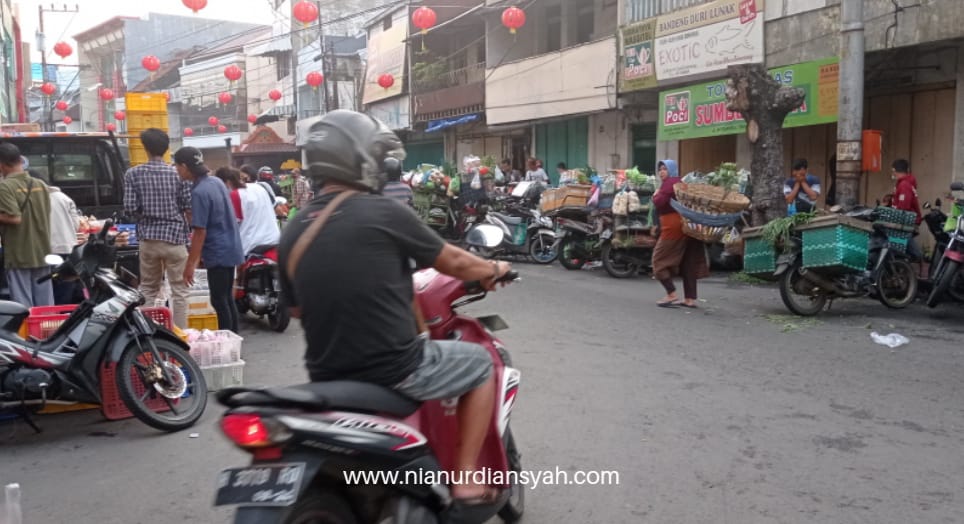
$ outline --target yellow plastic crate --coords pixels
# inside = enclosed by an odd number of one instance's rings
[[[125,98],[126,108],[128,115],[133,112],[167,112],[168,101],[164,93],[146,93],[128,92]]]
[[[202,330],[206,329],[211,330],[218,330],[218,319],[216,314],[209,314],[207,315],[191,315],[188,319],[188,325],[189,329]]]
[[[129,141],[128,147],[131,167],[142,164],[147,163],[150,157],[137,137],[138,133],[129,133],[134,136]],[[171,154],[169,149],[164,156],[165,163],[171,163]]]
[[[127,111],[126,116],[128,133],[135,134],[150,128],[155,128],[167,131],[169,126],[168,115],[167,111],[155,112],[131,111]]]

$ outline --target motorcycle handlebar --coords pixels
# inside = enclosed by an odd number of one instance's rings
[[[51,273],[47,275],[40,278],[36,281],[37,284],[41,284],[50,280],[56,275],[55,273]]]
[[[467,291],[471,294],[482,293],[484,289],[480,281],[468,281],[464,283],[464,285]],[[519,274],[516,270],[511,270],[497,279],[495,283],[508,283],[519,279]]]

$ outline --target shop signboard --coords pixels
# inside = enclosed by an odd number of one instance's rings
[[[389,29],[371,35],[367,45],[368,60],[363,95],[363,104],[369,104],[402,94],[405,77],[405,55],[408,24],[402,23],[394,25]],[[394,82],[389,88],[383,88],[378,83],[378,78],[384,74],[389,74],[393,76]]]
[[[663,141],[677,140],[742,133],[746,130],[746,124],[740,113],[727,110],[726,93],[727,79],[668,90],[659,94],[659,123],[658,140]],[[784,123],[785,128],[806,126],[836,122],[838,114],[838,98],[839,68],[838,57],[825,59],[769,69],[771,76],[780,83],[803,89],[805,93],[804,103],[796,110],[788,115]]]
[[[673,79],[722,70],[731,65],[764,62],[764,0],[717,0],[665,14],[656,18],[655,39],[655,63],[656,75],[660,82]]]
[[[657,86],[653,42],[657,20],[653,18],[642,22],[625,27],[620,30],[620,42],[619,47],[621,51],[620,83],[619,92],[629,92]]]

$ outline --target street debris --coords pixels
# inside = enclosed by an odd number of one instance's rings
[[[793,315],[787,315],[769,314],[764,316],[765,319],[780,326],[782,333],[792,333],[801,331],[807,328],[814,327],[822,323],[815,318],[801,317]]]
[[[893,333],[883,336],[875,332],[871,332],[871,337],[876,344],[887,346],[892,349],[896,348],[909,343],[911,341],[906,337],[897,333]]]

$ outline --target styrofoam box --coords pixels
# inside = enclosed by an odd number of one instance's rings
[[[235,363],[241,361],[241,350],[243,338],[230,331],[224,330],[213,332],[218,335],[219,340],[211,341],[197,341],[190,343],[190,353],[192,357],[201,367],[225,365]]]
[[[208,291],[191,291],[188,297],[188,315],[203,315],[214,314],[216,313],[210,301],[210,296]]]
[[[243,370],[245,363],[243,360],[233,363],[215,366],[203,367],[201,369],[204,376],[208,391],[216,391],[230,387],[239,386],[243,386]]]

